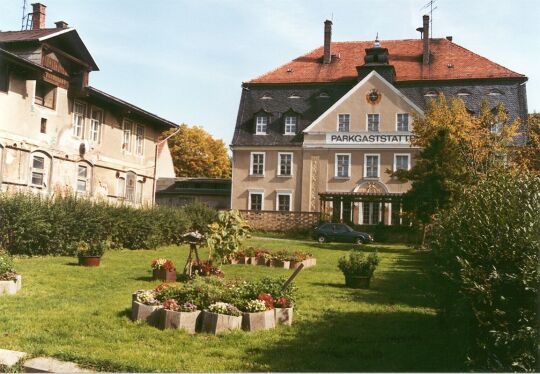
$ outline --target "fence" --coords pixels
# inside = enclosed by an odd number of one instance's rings
[[[267,231],[287,231],[301,229],[307,229],[311,228],[319,223],[319,212],[302,212],[298,211],[294,212],[278,211],[254,211],[242,210],[241,213],[243,217],[253,229]]]

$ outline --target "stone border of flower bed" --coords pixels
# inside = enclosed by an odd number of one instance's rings
[[[301,261],[291,261],[273,260],[262,259],[265,261],[261,261],[261,257],[248,257],[246,258],[238,259],[234,259],[231,261],[231,265],[259,265],[278,268],[290,269],[294,269],[299,268],[300,264],[304,264],[304,268],[316,266],[317,258],[311,258]]]
[[[20,291],[22,287],[22,276],[18,274],[15,280],[12,280],[0,281],[0,295],[4,294],[13,295]]]

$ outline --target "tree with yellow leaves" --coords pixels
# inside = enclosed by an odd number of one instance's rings
[[[168,143],[173,161],[175,172],[177,176],[184,177],[200,177],[223,178],[231,177],[231,168],[230,161],[225,143],[219,139],[215,139],[200,126],[196,126],[190,127],[185,124],[181,124],[178,133],[169,139]],[[163,134],[165,137],[177,130],[172,128]]]

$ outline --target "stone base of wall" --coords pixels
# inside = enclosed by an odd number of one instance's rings
[[[319,223],[319,212],[294,212],[272,211],[252,211],[242,210],[240,212],[251,228],[255,230],[272,231],[287,231],[301,229],[311,229]]]

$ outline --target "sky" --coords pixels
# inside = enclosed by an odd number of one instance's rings
[[[54,21],[63,20],[76,29],[100,68],[90,75],[90,85],[123,99],[174,122],[201,126],[228,145],[232,139],[243,81],[247,81],[279,66],[323,44],[323,23],[325,19],[333,19],[332,41],[373,40],[377,32],[383,45],[385,39],[420,38],[416,28],[422,25],[423,5],[429,0],[288,0],[189,0],[41,0],[47,7],[46,19],[47,27],[54,27]],[[540,0],[436,0],[433,16],[433,37],[453,36],[454,42],[529,78],[527,85],[529,112],[540,111]],[[23,0],[0,0],[0,31],[20,30]]]

